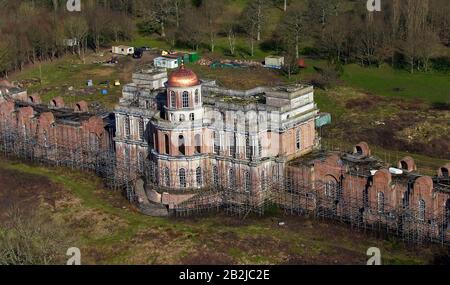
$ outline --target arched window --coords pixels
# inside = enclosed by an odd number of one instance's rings
[[[385,201],[384,193],[383,192],[379,192],[377,195],[378,211],[380,213],[384,213],[384,209]]]
[[[199,104],[199,91],[197,88],[195,91],[195,104]]]
[[[233,168],[232,167],[229,171],[229,186],[230,188],[234,188],[236,185],[236,178],[235,173]]]
[[[185,144],[184,136],[180,134],[178,143],[179,147],[179,153],[182,155],[186,155],[186,151]]]
[[[171,108],[176,108],[176,95],[174,91],[171,91],[170,96],[170,104]]]
[[[273,166],[272,169],[272,173],[273,181],[277,181],[278,179],[278,175],[277,166]]]
[[[244,191],[246,192],[250,192],[251,190],[251,180],[250,173],[249,171],[245,171],[244,174]]]
[[[168,167],[167,166],[164,170],[164,186],[169,187],[170,187],[170,172]]]
[[[185,121],[185,115],[184,114],[180,114],[179,119],[180,123],[181,122]]]
[[[198,167],[196,170],[196,178],[197,186],[200,187],[202,186],[203,182],[202,171],[201,167]]]
[[[296,132],[296,146],[297,150],[300,150],[301,148],[301,132],[299,128]]]
[[[195,119],[195,114],[194,113],[190,113],[190,115],[189,116],[191,121],[194,121]]]
[[[186,91],[184,91],[182,97],[182,104],[183,108],[188,108],[189,106],[189,93]]]
[[[218,155],[219,153],[220,155],[220,140],[219,136],[217,132],[214,132],[213,136],[214,138],[214,153]]]
[[[170,144],[169,135],[165,134],[164,136],[165,144],[165,154],[170,154]]]
[[[187,187],[186,180],[186,170],[183,168],[182,167],[179,171],[179,175],[180,185],[181,188],[185,188]]]
[[[422,199],[420,199],[418,205],[418,219],[421,221],[425,221],[425,217],[426,207],[425,201]]]
[[[334,182],[332,181],[328,181],[325,185],[325,195],[328,197],[333,197],[334,195],[335,186],[336,186]]]
[[[215,188],[219,187],[219,175],[218,168],[219,167],[215,166],[213,168],[213,183]]]
[[[200,134],[196,134],[198,135],[195,135],[195,150],[196,154],[200,154],[201,152],[201,147],[202,141],[201,143],[201,138]]]

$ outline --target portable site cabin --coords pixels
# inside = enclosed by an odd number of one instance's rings
[[[269,56],[265,58],[265,67],[270,68],[281,69],[284,64],[285,58],[282,56]]]
[[[125,55],[133,55],[134,53],[134,47],[124,46],[113,46],[112,49],[112,53],[116,54]]]
[[[179,60],[176,58],[158,57],[154,59],[154,66],[159,68],[163,68],[174,69],[179,67]]]

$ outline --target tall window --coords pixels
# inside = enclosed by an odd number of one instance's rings
[[[265,173],[265,171],[262,171],[261,174],[261,189],[262,191],[266,191],[267,189],[267,181]]]
[[[127,115],[125,118],[125,124],[124,122],[125,126],[124,126],[125,128],[125,136],[126,138],[130,138],[130,119]]]
[[[190,115],[189,116],[191,121],[194,121],[195,119],[195,114],[194,113],[190,113]]]
[[[195,150],[196,154],[200,154],[201,152],[201,147],[202,141],[201,143],[201,138],[200,134],[196,134],[198,135],[195,135]]]
[[[378,212],[380,213],[384,213],[385,209],[384,210],[385,200],[384,194],[383,192],[379,192],[377,195],[378,208]]]
[[[170,187],[170,172],[168,167],[167,166],[164,170],[164,186],[169,187]]]
[[[220,141],[219,134],[216,132],[215,131],[213,135],[214,137],[214,153],[218,155],[219,153],[220,155]]]
[[[236,135],[234,134],[230,134],[229,139],[229,153],[231,157],[236,157],[236,146],[237,148]]]
[[[130,165],[130,151],[128,147],[125,147],[124,152],[124,158],[125,168],[127,168],[128,169]]]
[[[186,90],[184,93],[183,91],[182,100],[183,108],[188,108],[189,106],[189,94]]]
[[[145,134],[144,135],[145,131],[145,127],[143,119],[140,119],[139,122],[139,135],[141,140],[144,140]]]
[[[418,206],[419,210],[418,215],[418,219],[421,221],[425,221],[425,217],[426,207],[425,201],[422,199],[420,199],[419,202]]]
[[[229,186],[230,188],[234,188],[236,185],[236,178],[235,173],[232,167],[229,171]]]
[[[262,145],[261,138],[258,138],[258,155],[261,159],[262,155]]]
[[[170,104],[171,108],[176,108],[176,95],[174,91],[171,91],[170,96]]]
[[[165,154],[169,154],[170,152],[170,144],[169,135],[165,134],[164,136],[165,144]]]
[[[184,137],[185,136],[181,135],[179,137],[179,143],[178,141],[179,149],[179,153],[182,155],[186,155],[186,150]]]
[[[138,159],[137,157],[138,163],[138,168],[139,172],[141,172],[142,173],[144,169],[144,158],[142,152],[138,152]]]
[[[251,143],[249,135],[246,135],[246,157],[247,159],[251,159],[253,156],[253,147]]]
[[[187,187],[186,180],[186,170],[183,168],[179,170],[179,174],[180,186],[181,188],[185,188]]]
[[[301,132],[299,128],[296,132],[296,146],[297,150],[300,150],[301,148]]]
[[[203,182],[202,171],[201,167],[198,167],[196,170],[196,178],[197,186],[200,187],[202,186]]]
[[[195,91],[195,104],[199,104],[199,91],[197,88]]]
[[[250,173],[249,171],[245,171],[244,174],[244,188],[245,192],[250,192],[251,188],[251,180]]]
[[[213,168],[213,181],[214,187],[218,188],[219,186],[219,175],[218,168],[219,167],[215,166]]]
[[[335,184],[334,182],[330,181],[328,181],[325,185],[325,195],[328,197],[332,197],[334,196]]]

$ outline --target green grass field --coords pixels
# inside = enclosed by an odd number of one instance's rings
[[[403,70],[396,70],[386,65],[379,68],[367,68],[353,64],[345,67],[343,78],[348,85],[365,90],[373,93],[379,95],[391,97],[396,96],[411,99],[422,99],[430,103],[450,102],[450,74],[432,73],[434,72],[426,73],[420,72],[413,74]]]
[[[50,211],[43,211],[49,220],[66,225],[60,229],[70,227],[70,235],[73,239],[71,246],[77,246],[82,250],[82,264],[281,264],[365,264],[367,257],[366,252],[369,247],[375,246],[381,248],[383,264],[426,264],[432,262],[434,254],[438,252],[434,247],[411,248],[395,240],[380,240],[373,236],[355,232],[346,226],[292,216],[285,216],[279,211],[273,210],[264,217],[250,216],[245,220],[218,214],[186,219],[164,218],[155,218],[142,215],[129,205],[119,193],[105,190],[100,179],[85,173],[58,168],[48,168],[11,161],[0,158],[0,174],[5,170],[14,172],[19,177],[30,175],[51,181],[58,190],[57,207]],[[285,227],[278,227],[278,221],[287,222]],[[23,183],[17,190],[27,186]],[[61,254],[65,256],[65,249]]]

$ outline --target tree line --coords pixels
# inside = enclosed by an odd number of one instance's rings
[[[218,39],[226,39],[229,56],[236,56],[238,40],[246,39],[249,56],[254,56],[256,48],[262,46],[287,57],[287,65],[293,64],[303,53],[327,59],[333,64],[356,62],[362,65],[378,65],[385,62],[413,71],[429,71],[431,59],[440,56],[443,48],[450,46],[450,6],[446,0],[399,0],[383,1],[382,12],[369,12],[366,8],[366,1],[344,0],[252,0],[244,1],[245,7],[239,7],[241,0],[83,0],[81,13],[68,13],[65,8],[67,0],[0,0],[0,29],[2,40],[0,44],[0,73],[5,74],[9,71],[23,68],[25,64],[43,60],[51,60],[68,52],[77,53],[82,59],[87,49],[96,50],[113,42],[131,39],[137,30],[142,34],[160,37],[173,46],[187,46],[193,49],[205,48],[212,52],[216,51]],[[67,47],[66,39],[76,39],[80,43],[73,47]],[[274,9],[280,10],[283,16],[274,18]]]

